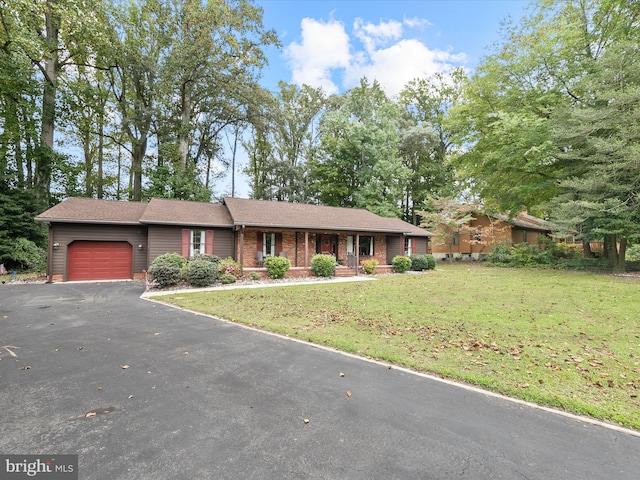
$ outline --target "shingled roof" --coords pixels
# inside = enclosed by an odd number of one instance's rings
[[[304,204],[233,198],[226,197],[223,202],[228,209],[235,225],[249,227],[341,231],[379,232],[403,234],[408,233],[414,236],[432,236],[430,232],[396,218],[382,217],[363,209],[334,207]]]
[[[103,200],[87,198],[70,197],[37,216],[34,220],[45,222],[74,223],[109,224],[120,224],[135,225],[140,223],[140,218],[147,207],[147,203],[137,202],[129,202],[110,200]]]
[[[232,227],[233,223],[228,210],[224,205],[220,204],[163,199],[152,199],[149,203],[141,217],[140,222],[146,224],[162,224],[192,226],[215,227]]]
[[[162,199],[152,199],[149,203],[91,199],[87,198],[68,198],[36,217],[36,221],[64,223],[123,224],[158,224],[209,227],[226,227],[241,226],[265,229],[290,229],[324,231],[360,232],[399,234],[427,237],[434,235],[427,231],[396,218],[382,217],[363,209],[332,207],[303,204],[234,198],[225,198],[221,204]]]

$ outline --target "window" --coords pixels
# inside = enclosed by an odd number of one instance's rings
[[[474,242],[481,242],[481,235],[479,231],[475,231],[474,233],[473,231],[472,237]]]
[[[406,257],[407,256],[411,256],[414,252],[412,250],[412,239],[409,237],[405,237],[405,248],[404,248]]]
[[[347,254],[355,255],[355,237],[351,235],[347,236]]]
[[[527,234],[528,232],[525,230],[523,230],[522,233],[522,237],[523,243],[528,243]]]
[[[263,233],[263,254],[265,257],[270,256],[275,256],[276,244],[276,237],[275,233]]]
[[[359,240],[359,255],[367,255],[372,256],[374,253],[374,236],[361,236]]]
[[[459,233],[455,232],[453,238],[453,245],[459,245]]]
[[[205,253],[205,230],[191,230],[190,247],[190,257],[192,257],[196,254],[201,254]]]

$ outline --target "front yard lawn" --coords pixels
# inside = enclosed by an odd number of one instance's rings
[[[261,289],[241,289],[162,296],[163,301],[230,320],[418,370],[460,380],[511,396],[640,429],[640,279],[615,277],[610,275],[547,270],[491,268],[475,264],[451,264],[426,273],[383,276],[371,282],[296,285]]]

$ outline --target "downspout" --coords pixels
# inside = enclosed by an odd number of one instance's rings
[[[244,238],[245,224],[240,227],[239,250],[239,260],[240,266],[241,264],[244,269]]]
[[[54,253],[53,247],[53,243],[54,237],[52,224],[48,223],[48,244],[47,267],[47,283],[53,283],[53,251]]]

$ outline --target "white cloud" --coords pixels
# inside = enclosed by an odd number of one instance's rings
[[[333,19],[324,22],[309,18],[304,18],[301,23],[302,34],[300,42],[293,42],[284,50],[292,73],[292,82],[300,85],[305,83],[314,87],[321,87],[328,93],[337,93],[341,90],[334,79],[336,73],[341,74],[343,79],[341,87],[347,89],[357,85],[362,77],[366,76],[369,81],[377,80],[389,96],[397,95],[408,82],[418,77],[429,77],[438,72],[449,72],[453,66],[465,63],[468,57],[463,53],[454,54],[451,50],[432,49],[416,38],[403,38],[403,23],[392,20],[376,24],[368,23],[358,17],[353,24],[353,36],[362,42],[361,50],[355,50],[342,23]],[[416,18],[406,19],[402,20],[408,27],[429,26],[428,21]]]
[[[418,28],[423,29],[425,28],[433,25],[429,20],[416,17],[406,18],[406,16],[403,20],[403,24],[411,28]]]
[[[288,59],[288,65],[292,72],[292,82],[298,84],[306,84],[316,87],[321,87],[328,93],[337,93],[339,89],[332,79],[332,73],[333,69],[348,68],[350,63],[349,38],[342,23],[332,19],[326,23],[310,18],[305,18],[301,21],[302,37],[301,42],[292,42],[285,50],[285,55]]]
[[[466,55],[462,54],[455,55],[446,51],[430,49],[420,41],[413,39],[399,41],[387,49],[379,49],[366,58],[361,57],[361,63],[352,65],[345,76],[344,88],[350,88],[358,84],[361,77],[365,76],[371,81],[376,78],[388,95],[392,96],[397,95],[408,82],[418,77],[422,78],[429,77],[438,72],[448,72],[456,64],[463,63],[466,59]]]
[[[385,45],[391,40],[395,40],[401,37],[402,33],[402,23],[396,21],[382,22],[376,25],[371,23],[365,23],[363,19],[357,18],[354,23],[354,35],[364,44],[366,52],[373,52],[377,46]]]

